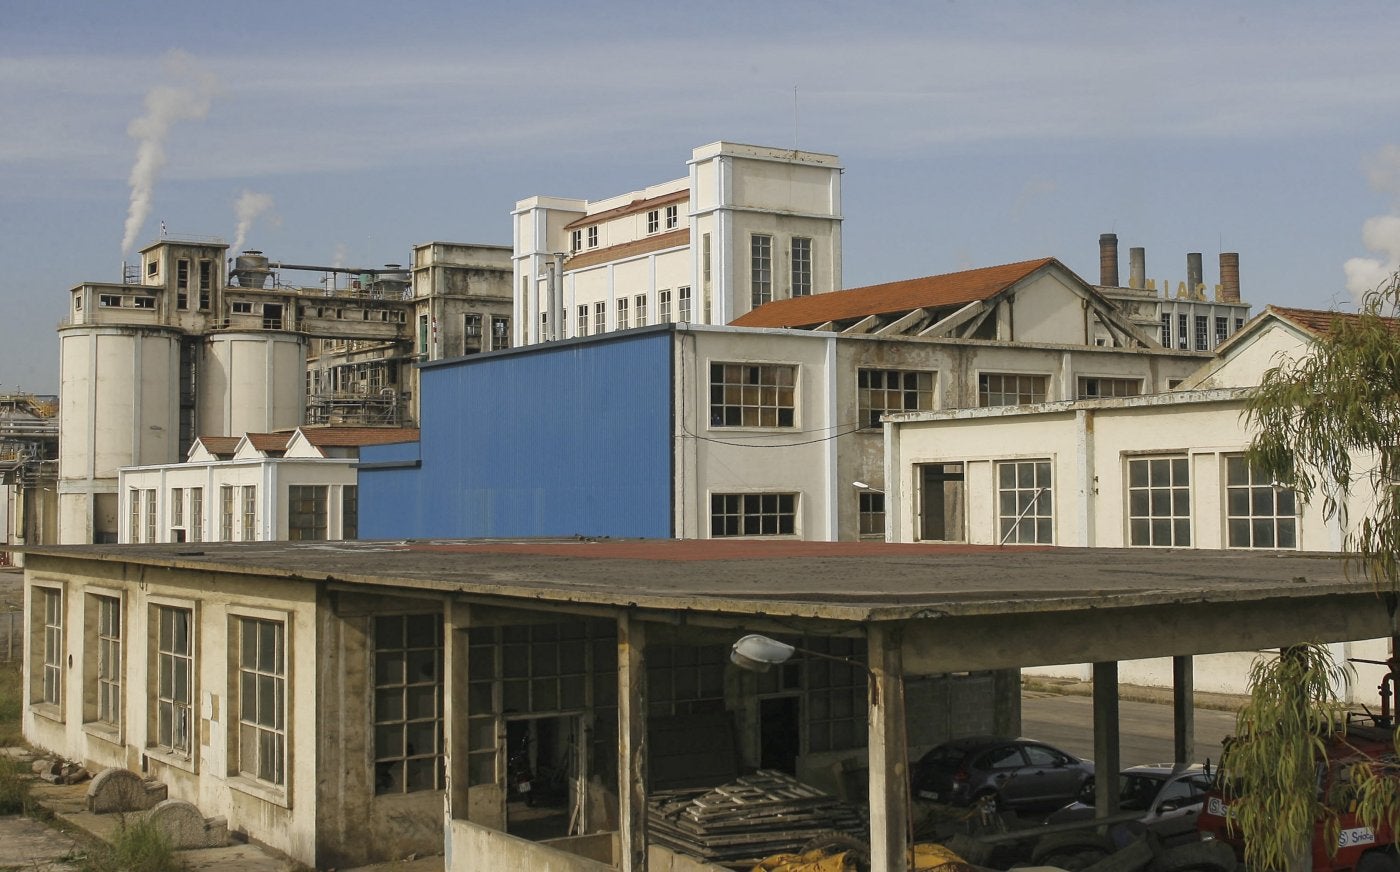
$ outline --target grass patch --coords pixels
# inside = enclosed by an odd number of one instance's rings
[[[10,662],[0,662],[0,747],[16,746],[23,743],[21,716],[23,710],[22,687],[22,661],[17,660]]]
[[[37,808],[30,792],[31,777],[21,764],[8,758],[0,757],[0,815],[30,814]]]
[[[110,845],[98,845],[77,867],[83,872],[185,872],[188,867],[178,859],[168,840],[157,828],[144,818],[138,818],[123,823]]]

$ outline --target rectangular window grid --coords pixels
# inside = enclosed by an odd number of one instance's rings
[[[1227,545],[1231,548],[1293,549],[1297,547],[1297,501],[1295,491],[1270,480],[1248,464],[1244,456],[1226,457]]]
[[[193,662],[192,611],[185,608],[157,606],[157,673],[155,746],[178,754],[188,755],[191,749]]]
[[[141,494],[140,489],[130,488],[128,492],[129,507],[128,528],[129,541],[133,543],[141,543],[142,537]]]
[[[1215,336],[1215,343],[1217,346],[1223,343],[1228,337],[1228,318],[1218,316],[1214,318]]]
[[[677,288],[678,302],[678,320],[683,323],[688,323],[692,321],[692,310],[691,289],[688,285]]]
[[[859,533],[863,536],[883,536],[885,532],[885,494],[879,491],[867,490],[858,491]]]
[[[1153,458],[1133,458],[1128,461],[1129,485],[1129,544],[1133,546],[1168,547],[1190,547],[1191,539],[1189,460],[1185,457],[1157,457]]]
[[[636,327],[647,326],[647,299],[646,295],[636,295],[634,299],[635,319]]]
[[[585,303],[576,307],[576,337],[583,337],[588,335],[588,307]]]
[[[256,539],[256,516],[257,502],[255,485],[243,485],[242,490],[242,537],[244,541],[252,541]]]
[[[1163,347],[1168,348],[1172,347],[1172,317],[1170,313],[1161,315],[1161,336],[1160,340]]]
[[[1185,314],[1180,314],[1177,319],[1178,347],[1184,350],[1189,348],[1188,341],[1188,316]]]
[[[793,297],[810,295],[812,291],[812,242],[811,238],[795,237],[791,241],[790,249],[791,259],[791,292]]]
[[[173,528],[180,528],[184,526],[183,498],[184,494],[183,489],[175,488],[170,491],[170,509],[171,519],[170,523]]]
[[[62,704],[62,680],[64,657],[63,599],[61,590],[43,588],[44,628],[44,656],[42,676],[42,702],[56,706]]]
[[[190,541],[198,542],[203,540],[202,488],[190,488]]]
[[[1051,463],[1047,460],[1001,462],[997,464],[998,484],[998,543],[1053,544],[1053,503]]]
[[[571,232],[571,251],[576,252],[580,251],[582,247],[582,231],[576,229]]]
[[[122,630],[121,611],[121,601],[116,597],[98,596],[96,600],[97,610],[97,721],[116,727],[121,723]]]
[[[665,208],[665,226],[667,230],[677,229],[678,224],[678,205],[670,205]]]
[[[327,516],[328,486],[322,485],[293,485],[288,488],[289,530],[289,540],[326,540],[328,536],[328,520]]]
[[[789,493],[752,493],[748,494],[713,494],[711,511],[712,537],[736,536],[778,536],[795,534],[797,494]]]
[[[647,226],[647,234],[655,234],[660,228],[660,215],[659,210],[651,210],[647,212],[646,220]]]
[[[858,415],[862,427],[877,428],[881,426],[880,417],[888,412],[911,411],[933,410],[934,372],[872,369],[858,369]]]
[[[510,331],[508,318],[502,317],[492,317],[492,350],[501,350],[510,348]]]
[[[441,789],[444,785],[443,716],[443,622],[440,614],[428,614],[376,616],[374,630],[375,674],[374,702],[375,794],[402,793]]]
[[[751,300],[754,308],[772,300],[772,236],[756,234],[751,237]]]
[[[220,517],[221,521],[220,534],[220,541],[232,541],[233,537],[234,513],[234,489],[231,485],[220,486]]]
[[[591,249],[593,248],[597,248],[599,244],[599,237],[598,228],[596,225],[587,228],[587,247]]]
[[[1048,382],[1048,377],[1043,375],[1028,375],[984,373],[979,375],[979,405],[983,407],[1002,406],[1045,402]]]
[[[238,671],[239,707],[238,770],[241,775],[276,785],[285,784],[286,722],[285,703],[285,625],[279,621],[239,617],[239,666]]]
[[[1093,377],[1078,377],[1077,399],[1094,399],[1098,398],[1140,396],[1142,383],[1140,379],[1109,378]]]
[[[1199,315],[1194,317],[1195,333],[1195,343],[1196,350],[1207,350],[1209,346],[1209,334],[1208,330],[1209,320],[1207,316],[1201,316]]]
[[[599,301],[594,304],[594,318],[593,333],[598,334],[606,333],[606,302]]]
[[[658,294],[658,323],[669,323],[671,320],[672,306],[672,292],[669,290],[661,290]]]
[[[711,425],[719,427],[793,427],[795,423],[795,366],[778,364],[711,363],[710,404]]]
[[[616,305],[617,313],[617,328],[620,330],[629,328],[629,301],[627,297],[618,298]]]
[[[647,685],[649,714],[654,717],[674,717],[724,710],[724,679],[727,663],[724,649],[718,646],[678,645],[649,645],[647,653]]]
[[[345,485],[342,489],[342,533],[341,538],[345,540],[354,540],[358,538],[358,490],[357,485]]]

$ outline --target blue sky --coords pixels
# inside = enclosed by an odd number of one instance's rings
[[[1188,250],[1202,252],[1211,284],[1220,250],[1240,252],[1243,297],[1256,305],[1348,306],[1349,288],[1373,283],[1400,260],[1400,67],[1391,58],[1400,9],[1395,3],[936,2],[482,3],[243,2],[4,3],[0,68],[0,305],[0,388],[53,392],[58,386],[57,333],[72,285],[118,279],[141,129],[163,144],[164,163],[143,163],[147,209],[136,212],[134,248],[156,239],[162,219],[172,234],[238,238],[240,198],[246,207],[245,244],[287,261],[367,265],[408,261],[411,245],[433,240],[509,243],[513,203],[534,193],[600,198],[682,176],[692,147],[720,139],[836,153],[844,165],[845,284],[852,286],[1052,255],[1095,282],[1099,233],[1118,233],[1125,277],[1128,246],[1146,247],[1148,277],[1181,282]]]

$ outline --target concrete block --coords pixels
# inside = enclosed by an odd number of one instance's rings
[[[135,773],[118,767],[110,767],[99,773],[92,781],[86,794],[88,811],[95,814],[119,812],[144,811],[150,809],[166,798],[167,790],[165,785],[154,781],[148,782]]]
[[[228,843],[227,819],[219,817],[206,820],[194,804],[179,799],[166,799],[155,805],[148,814],[148,821],[168,838],[172,847],[177,850],[184,850],[222,847]]]

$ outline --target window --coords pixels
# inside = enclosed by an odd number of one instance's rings
[[[146,272],[148,278],[154,277],[158,275],[158,262],[153,260],[148,262]]]
[[[358,538],[358,492],[357,485],[344,485],[342,491],[342,533],[341,538],[345,540],[353,540]]]
[[[682,286],[677,289],[678,299],[678,320],[684,323],[688,323],[692,321],[692,311],[691,288],[687,286]]]
[[[99,294],[99,307],[121,307],[122,303],[121,295]]]
[[[443,624],[440,614],[383,615],[374,619],[374,722],[375,794],[400,793],[441,789],[444,785],[443,696],[442,672],[443,656]]]
[[[170,492],[170,512],[171,518],[170,523],[173,528],[182,528],[184,525],[183,502],[184,490],[179,488],[173,488]]]
[[[701,256],[702,264],[702,287],[707,290],[711,284],[711,237],[709,232],[702,234],[702,252]]]
[[[190,488],[190,523],[190,541],[195,542],[203,541],[202,488]]]
[[[711,425],[719,427],[791,427],[795,425],[794,405],[796,367],[792,365],[767,364],[711,363],[710,400]]]
[[[751,298],[752,306],[757,307],[772,300],[772,236],[756,234],[751,237]]]
[[[587,304],[582,304],[577,306],[576,329],[576,337],[588,336],[588,308]]]
[[[598,227],[596,225],[587,228],[587,247],[591,249],[598,247],[599,243]]]
[[[1014,405],[1045,402],[1048,380],[1048,376],[983,373],[979,375],[979,405],[983,407]]]
[[[571,232],[570,236],[571,242],[570,246],[571,252],[579,252],[582,248],[582,230],[576,229]]]
[[[665,228],[668,230],[676,229],[678,225],[678,205],[670,205],[665,208]]]
[[[156,542],[156,520],[157,510],[156,489],[147,489],[144,493],[145,525],[145,542],[152,543]]]
[[[289,516],[289,540],[327,540],[327,513],[328,485],[291,485],[288,492]]]
[[[797,493],[751,493],[747,494],[713,494],[711,500],[711,535],[715,537],[733,536],[786,535],[795,535]]]
[[[495,317],[491,318],[492,326],[492,350],[503,350],[511,347],[511,342],[509,321],[508,317]]]
[[[617,313],[617,330],[626,329],[630,326],[629,321],[629,301],[627,297],[623,297],[618,299],[616,303]]]
[[[177,293],[177,308],[183,310],[188,309],[189,299],[188,293],[190,274],[190,262],[186,259],[179,259],[177,263],[176,289]]]
[[[242,490],[242,541],[253,541],[258,538],[256,523],[257,506],[256,485],[243,485]]]
[[[1235,318],[1235,330],[1238,331],[1243,328],[1244,322],[1244,318]]]
[[[1183,350],[1189,349],[1188,340],[1188,316],[1185,314],[1180,314],[1177,319],[1178,347]]]
[[[1053,544],[1053,494],[1051,488],[1051,463],[1047,460],[1002,462],[997,464],[998,486],[998,543],[1020,543]]]
[[[96,638],[96,721],[114,727],[120,727],[122,710],[121,695],[122,671],[122,616],[121,599],[109,596],[92,596],[91,601],[95,602],[97,615]]]
[[[253,310],[253,303],[246,301],[235,301],[231,303],[231,310],[233,314],[252,314]]]
[[[1172,345],[1171,339],[1172,329],[1172,317],[1170,313],[1161,315],[1161,336],[1160,340],[1163,347],[1169,349]]]
[[[1078,377],[1077,399],[1093,399],[1111,397],[1124,397],[1141,395],[1141,379],[1120,378]]]
[[[220,486],[220,541],[233,541],[234,511],[234,487],[229,485]]]
[[[659,291],[658,296],[658,323],[669,323],[671,320],[672,302],[672,293],[669,289]]]
[[[191,749],[193,682],[193,613],[191,609],[165,606],[156,606],[157,630],[156,646],[157,668],[155,747],[187,757]]]
[[[206,310],[210,308],[210,297],[213,280],[213,262],[206,260],[201,260],[199,266],[199,309]]]
[[[1209,321],[1207,316],[1196,315],[1194,319],[1195,329],[1195,346],[1196,350],[1207,350],[1209,346],[1209,340],[1208,327]]]
[[[130,488],[128,492],[128,540],[132,543],[140,543],[142,531],[141,514],[141,493],[140,489]]]
[[[861,368],[857,372],[858,390],[858,415],[862,427],[877,428],[881,426],[880,417],[888,412],[909,411],[925,411],[933,409],[934,372],[872,369]]]
[[[635,304],[635,320],[636,326],[646,326],[648,322],[647,319],[647,296],[639,294],[635,296],[634,300]]]
[[[418,324],[418,331],[417,354],[421,357],[426,356],[429,352],[429,318],[427,314],[419,315]]]
[[[139,295],[132,298],[133,308],[155,309],[155,301],[154,297]]]
[[[1232,548],[1270,548],[1289,549],[1297,547],[1297,501],[1295,491],[1269,480],[1248,464],[1243,455],[1226,457],[1227,545]]]
[[[1228,320],[1226,317],[1218,316],[1214,318],[1215,336],[1215,343],[1217,346],[1224,342],[1228,336]]]
[[[599,301],[594,303],[594,334],[600,334],[606,332],[606,301]]]
[[[1189,480],[1189,460],[1185,457],[1157,457],[1153,458],[1136,458],[1128,460],[1129,544],[1133,546],[1174,547],[1189,547],[1191,543]]]
[[[660,215],[659,210],[652,210],[647,212],[646,223],[647,221],[647,234],[653,234],[659,231],[660,225]]]
[[[858,494],[859,532],[861,536],[876,536],[883,537],[885,530],[885,494],[879,491],[871,490],[860,490]]]
[[[827,656],[791,661],[781,669],[773,669],[757,676],[757,691],[761,696],[801,693],[800,709],[804,713],[801,743],[807,754],[866,747],[868,743],[866,717],[868,701],[867,676],[863,646],[859,640],[828,637],[805,637],[793,640],[800,648]],[[798,744],[799,737],[794,735],[794,745]]]
[[[64,647],[63,594],[60,588],[37,588],[36,592],[42,599],[43,629],[43,653],[41,691],[37,701],[57,707],[61,706],[64,668]]]
[[[285,624],[280,621],[241,617],[236,619],[238,627],[238,703],[239,717],[237,751],[237,771],[241,775],[280,786],[285,783],[286,723],[285,671]]]
[[[810,295],[812,291],[812,242],[811,238],[794,237],[791,241],[790,249],[791,259],[791,293],[793,297]]]

